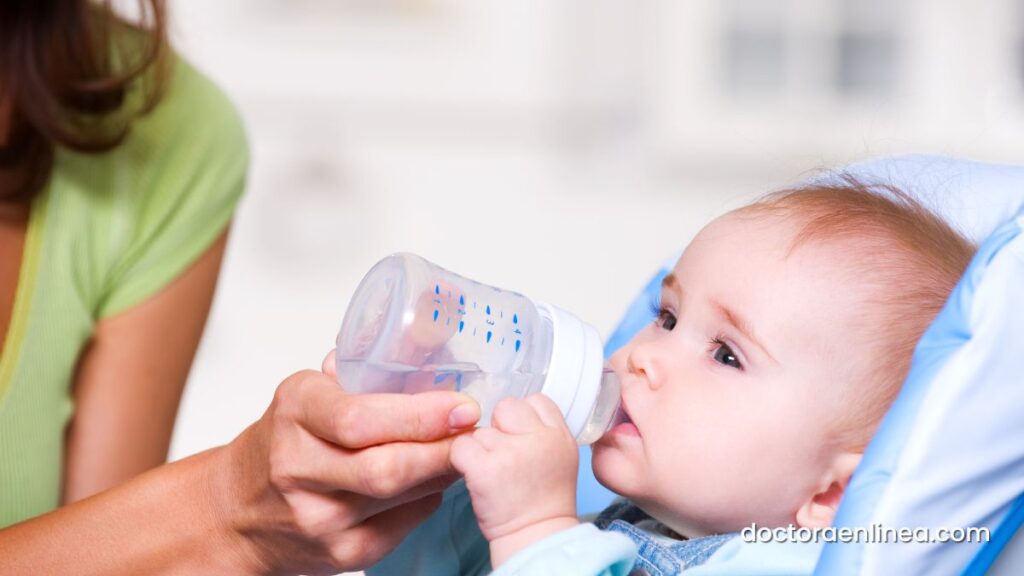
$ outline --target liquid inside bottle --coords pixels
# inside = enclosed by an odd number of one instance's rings
[[[482,410],[480,425],[489,425],[494,407],[504,396],[522,398],[542,391],[560,407],[570,429],[582,444],[599,439],[613,418],[619,399],[618,381],[610,370],[601,371],[601,341],[595,329],[562,309],[530,300],[521,294],[484,285],[448,271],[409,253],[386,257],[371,269],[354,293],[337,339],[336,366],[340,384],[353,393],[414,393],[432,390],[449,390],[463,393],[477,400]]]

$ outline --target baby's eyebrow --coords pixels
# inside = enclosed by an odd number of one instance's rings
[[[674,272],[673,272],[666,275],[662,280],[661,285],[663,289],[667,289],[679,291],[680,286],[677,278]]]
[[[718,314],[722,316],[756,346],[767,356],[774,362],[778,363],[766,348],[756,336],[753,326],[743,317],[717,301],[712,300],[711,304]]]

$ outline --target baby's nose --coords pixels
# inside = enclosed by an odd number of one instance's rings
[[[656,365],[656,356],[654,353],[653,346],[646,344],[639,344],[632,347],[629,351],[626,357],[626,373],[631,377],[625,379],[635,379],[646,384],[652,389],[656,389],[660,387],[659,372]]]

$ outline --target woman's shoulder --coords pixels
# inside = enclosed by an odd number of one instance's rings
[[[235,164],[248,162],[248,143],[242,118],[225,92],[184,57],[176,53],[169,58],[167,83],[155,107],[135,122],[124,144],[126,150],[149,157],[151,166],[160,166],[161,159],[187,157],[203,164],[219,161]]]
[[[166,59],[166,79],[161,84],[161,94],[150,109],[133,120],[123,140],[110,151],[100,154],[80,152],[64,148],[59,149],[51,184],[63,189],[67,183],[90,204],[130,199],[137,206],[160,200],[163,195],[195,195],[201,190],[206,195],[239,194],[237,183],[244,178],[249,162],[249,147],[242,118],[229,98],[216,84],[180,55],[173,53]],[[142,75],[128,93],[126,107],[138,106],[136,97],[149,88],[141,83],[153,80]]]
[[[62,205],[60,226],[54,227],[54,251],[65,245],[66,258],[77,262],[76,266],[104,271],[103,276],[83,274],[93,279],[86,298],[99,317],[114,314],[146,298],[173,279],[211,245],[228,224],[244,189],[249,160],[249,151],[241,117],[223,91],[183,58],[172,54],[163,94],[150,111],[134,121],[122,143],[104,154],[87,154],[64,149],[59,151],[48,189],[49,202]],[[93,256],[85,259],[70,257],[83,251]]]

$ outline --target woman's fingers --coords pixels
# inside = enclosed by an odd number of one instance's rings
[[[427,392],[415,395],[395,394],[373,394],[351,395],[344,392],[326,375],[314,372],[305,375],[302,382],[292,387],[290,394],[298,397],[282,400],[288,404],[297,405],[296,419],[301,426],[322,439],[345,448],[356,449],[393,442],[427,442],[446,437],[472,426],[480,417],[480,407],[468,396],[450,392]]]
[[[399,442],[381,445],[355,451],[341,449],[316,439],[310,439],[310,443],[318,442],[321,446],[309,446],[298,449],[287,466],[289,470],[288,475],[293,484],[305,489],[323,492],[344,491],[383,500],[395,498],[408,490],[431,480],[451,473],[450,450],[453,437],[431,442]]]
[[[430,479],[413,487],[390,499],[380,499],[357,494],[347,493],[341,496],[338,501],[346,510],[347,517],[339,519],[336,525],[344,525],[349,526],[358,524],[385,511],[431,495],[440,494],[460,477],[458,473],[452,472],[447,474]]]
[[[322,372],[336,382],[337,381],[336,352],[336,348],[331,350],[323,360],[321,368]]]
[[[427,518],[440,506],[442,499],[441,494],[434,494],[385,511],[369,518],[361,524],[342,532],[330,545],[331,555],[335,558],[339,569],[344,570],[361,569],[371,564],[375,564],[398,545],[410,532]],[[359,558],[360,565],[346,565],[346,561],[352,558]]]

